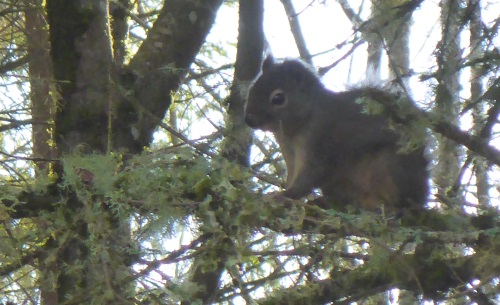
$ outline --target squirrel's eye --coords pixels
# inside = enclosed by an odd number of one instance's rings
[[[285,94],[284,94],[281,92],[275,92],[275,93],[271,95],[271,104],[277,106],[283,106],[286,102],[287,99],[286,98]]]

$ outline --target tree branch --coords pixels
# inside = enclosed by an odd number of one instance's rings
[[[297,47],[301,58],[305,61],[311,65],[313,65],[312,58],[310,53],[307,48],[305,39],[302,33],[302,30],[298,19],[298,15],[295,10],[295,9],[291,0],[281,0],[284,8],[287,15],[291,30]]]
[[[430,262],[424,263],[414,255],[404,255],[400,257],[390,257],[385,263],[390,264],[390,268],[373,265],[381,262],[370,263],[349,272],[337,271],[332,271],[329,279],[313,282],[308,285],[288,288],[258,302],[262,305],[324,304],[332,303],[336,304],[342,300],[353,302],[360,298],[365,297],[366,292],[370,290],[371,294],[393,288],[399,288],[437,298],[436,291],[445,291],[450,288],[464,284],[474,279],[473,271],[475,266],[479,266],[480,262],[476,262],[474,257],[468,257],[456,259],[436,259]],[[495,273],[500,270],[491,270],[487,272]]]
[[[400,107],[394,96],[382,91],[370,88],[364,89],[367,96],[372,98],[384,106],[390,117],[398,123],[408,123],[412,121],[423,119],[429,122],[430,128],[436,132],[458,143],[463,145],[475,153],[483,157],[493,164],[500,166],[500,151],[491,145],[483,138],[479,136],[469,134],[461,129],[457,126],[445,121],[441,118],[436,117],[433,113],[427,112],[417,107],[413,101],[405,103],[405,115],[400,112]]]
[[[18,195],[16,199],[7,199],[9,198],[2,199],[1,203],[7,208],[7,212],[12,219],[17,219],[40,216],[41,212],[50,212],[55,210],[54,204],[60,202],[63,196],[59,192],[56,185],[50,185],[48,188],[46,193],[42,194],[34,192],[23,191]]]
[[[0,276],[6,276],[24,266],[25,265],[30,263],[41,255],[41,251],[37,250],[34,251],[24,255],[14,263],[13,263],[9,265],[2,266],[2,268],[0,268]]]
[[[171,93],[177,91],[190,66],[193,62],[214,22],[217,12],[223,1],[219,0],[198,0],[194,1],[174,0],[166,0],[152,28],[148,31],[147,36],[125,70],[124,75],[128,80],[122,82],[123,87],[137,99],[145,109],[161,118],[163,118],[171,102]],[[113,125],[113,140],[115,148],[126,147],[130,153],[136,153],[141,151],[151,143],[153,132],[158,125],[147,117],[135,112],[126,99],[122,99],[116,104]]]
[[[8,62],[0,66],[0,74],[4,74],[15,69],[20,67],[29,62],[29,56],[27,55],[24,56],[14,61]]]

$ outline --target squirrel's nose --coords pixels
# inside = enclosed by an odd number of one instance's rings
[[[258,125],[258,121],[257,116],[253,115],[255,114],[247,113],[245,116],[245,123],[252,128],[256,128]]]

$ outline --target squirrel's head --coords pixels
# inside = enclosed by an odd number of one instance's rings
[[[323,86],[319,78],[313,70],[300,60],[289,59],[276,63],[270,55],[264,61],[261,74],[250,87],[245,108],[245,122],[252,128],[270,131],[277,131],[281,123],[290,123],[299,124],[309,117],[312,111],[314,100],[314,96]]]

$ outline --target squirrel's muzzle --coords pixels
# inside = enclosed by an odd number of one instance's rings
[[[245,116],[245,123],[250,127],[254,129],[260,128],[259,127],[260,123],[258,118],[256,115],[249,113],[248,112]]]
[[[253,113],[246,113],[245,118],[245,123],[250,127],[254,129],[259,129],[265,131],[269,131],[273,132],[277,129],[276,128],[275,120],[272,119],[266,116],[251,114]]]

